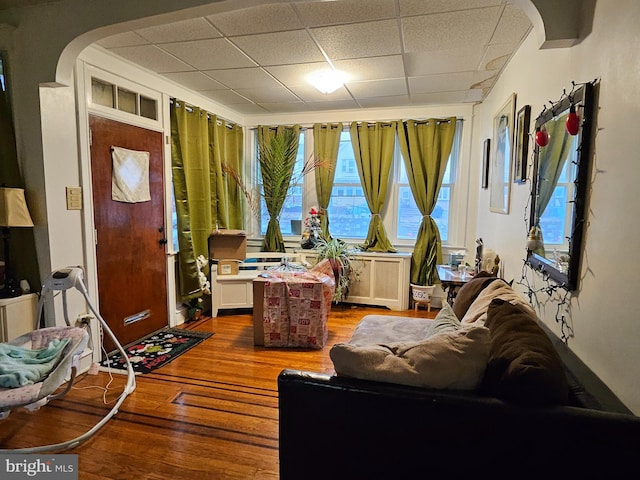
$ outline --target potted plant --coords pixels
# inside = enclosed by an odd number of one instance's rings
[[[414,305],[421,304],[430,304],[431,298],[435,288],[435,285],[439,280],[437,272],[437,246],[434,241],[430,246],[426,260],[422,263],[421,274],[424,273],[424,283],[411,283],[412,298],[414,302]]]
[[[318,262],[324,259],[328,259],[334,271],[335,283],[335,290],[333,298],[334,302],[338,303],[347,297],[351,279],[357,279],[357,273],[352,266],[352,261],[358,250],[356,247],[336,238],[327,239],[321,236],[318,240],[313,250],[317,257]]]

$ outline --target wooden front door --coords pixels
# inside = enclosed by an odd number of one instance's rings
[[[163,137],[162,133],[90,115],[91,145],[91,166],[96,236],[97,275],[99,298],[99,311],[122,345],[129,344],[167,325],[167,284],[164,221],[163,166]],[[151,200],[132,203],[112,200],[112,146],[138,151],[149,152],[149,187]],[[105,334],[104,343],[107,353],[115,348],[110,338]]]

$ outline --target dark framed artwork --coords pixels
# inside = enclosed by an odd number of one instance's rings
[[[516,118],[516,132],[514,146],[514,165],[513,180],[515,183],[522,184],[526,182],[528,165],[527,161],[529,145],[529,130],[531,110],[531,105],[526,105],[518,111]]]
[[[512,174],[511,170],[513,154],[513,143],[515,128],[515,108],[516,96],[514,92],[494,116],[492,148],[491,165],[490,192],[490,211],[505,214],[509,214],[509,209],[511,185],[511,178]]]
[[[492,139],[488,138],[484,140],[483,151],[482,176],[482,180],[481,187],[484,189],[488,189],[489,183],[489,168],[490,156],[491,140]]]

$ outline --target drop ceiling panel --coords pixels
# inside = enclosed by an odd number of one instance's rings
[[[278,4],[274,5],[265,5],[217,14],[206,17],[211,22],[222,32],[227,36],[233,36],[301,29],[303,26],[291,6],[284,4]]]
[[[413,105],[432,104],[443,105],[465,103],[468,90],[462,90],[458,91],[441,92],[411,95],[411,101]]]
[[[177,83],[187,87],[196,91],[209,90],[220,90],[228,88],[201,72],[194,71],[192,72],[187,72],[165,73],[164,76]]]
[[[502,4],[503,0],[431,0],[427,1],[423,0],[399,0],[400,16],[408,16],[447,12],[474,9],[492,6],[497,6]]]
[[[225,38],[194,41],[163,44],[161,48],[183,60],[199,70],[204,70],[247,67],[256,65],[226,39]]]
[[[281,82],[290,86],[309,85],[306,79],[308,75],[315,71],[328,69],[331,65],[326,62],[315,62],[309,63],[288,65],[265,67],[266,70]]]
[[[153,45],[147,45],[143,46],[139,46],[123,47],[111,49],[112,52],[126,59],[143,67],[159,73],[182,71],[193,71],[195,68],[162,50],[158,47]]]
[[[304,102],[295,102],[285,103],[280,102],[276,103],[260,103],[259,105],[266,110],[272,113],[287,113],[304,112],[309,110],[309,109]]]
[[[148,45],[150,42],[136,33],[132,31],[133,32],[124,32],[124,33],[107,37],[97,42],[101,46],[108,49],[127,46]]]
[[[282,87],[271,87],[269,88],[257,88],[235,89],[236,92],[241,95],[256,103],[270,103],[283,102],[283,103],[300,101],[301,100],[288,90]]]
[[[366,8],[363,8],[363,0],[348,0],[337,2],[304,2],[296,4],[296,8],[306,25],[312,27],[338,24],[362,22],[376,20],[395,18],[395,9],[393,0],[366,0]]]
[[[349,77],[348,81],[356,81],[377,80],[391,78],[396,78],[405,76],[405,72],[402,55],[392,55],[381,57],[374,57],[346,60],[342,60],[334,62],[335,68],[348,73]]]
[[[321,52],[305,30],[294,30],[294,31],[265,34],[237,37],[232,38],[234,43],[259,64],[264,66],[279,65],[286,65],[294,63],[302,63],[323,61],[324,58]]]
[[[426,93],[442,92],[460,90],[466,90],[470,89],[472,85],[485,79],[492,75],[486,72],[463,72],[461,73],[433,75],[417,77],[409,77],[409,87],[411,95]]]
[[[345,110],[358,108],[358,104],[354,100],[350,100],[336,101],[327,100],[322,102],[305,102],[309,109],[314,111],[331,110]]]
[[[455,48],[467,48],[488,43],[495,29],[500,17],[501,7],[491,7],[481,9],[404,18],[402,20],[402,26],[404,34],[405,52],[445,50]]]
[[[165,43],[194,40],[222,37],[221,35],[205,18],[195,18],[163,25],[156,26],[138,30],[135,32],[152,43]]]
[[[227,105],[232,105],[234,106],[240,104],[253,104],[252,101],[238,94],[232,90],[227,89],[225,90],[204,91],[199,92],[206,96],[222,104]]]
[[[497,27],[490,41],[491,44],[503,44],[507,43],[518,44],[522,41],[531,27],[531,23],[526,15],[523,11],[515,7],[507,5],[504,10]]]
[[[282,86],[267,73],[257,66],[252,68],[231,69],[217,70],[211,70],[204,72],[209,76],[228,87],[236,90],[243,88],[273,88]]]
[[[354,95],[357,100],[369,97],[378,97],[399,96],[408,94],[405,77],[401,78],[395,79],[388,79],[372,81],[348,83],[346,86],[350,92]]]
[[[306,102],[336,101],[348,100],[353,99],[344,86],[329,94],[325,94],[321,92],[314,87],[308,84],[304,85],[290,86],[291,91],[296,94],[299,98]]]
[[[396,19],[372,22],[319,28],[312,29],[312,33],[319,43],[321,47],[331,59],[336,60],[397,54],[401,53],[400,33]]]
[[[381,108],[402,106],[406,106],[412,104],[408,96],[390,96],[388,97],[376,97],[364,99],[359,100],[358,103],[364,108]]]
[[[406,67],[406,72],[408,76],[415,76],[457,72],[472,71],[477,70],[484,56],[486,47],[481,45],[476,47],[451,49],[426,52],[417,52],[407,53],[404,55]]]

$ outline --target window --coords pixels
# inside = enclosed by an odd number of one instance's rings
[[[94,107],[105,107],[109,109],[116,109],[123,112],[156,121],[158,120],[158,99],[143,95],[138,91],[120,86],[114,83],[92,76],[91,79],[91,102]]]
[[[573,203],[568,202],[574,197],[574,184],[568,180],[571,178],[576,178],[575,165],[572,161],[566,161],[550,200],[545,209],[543,214],[540,219],[540,226],[543,232],[545,248],[568,251],[568,237],[572,235],[570,233]]]
[[[436,204],[431,215],[439,229],[442,243],[447,243],[450,239],[450,224],[452,208],[451,201],[455,193],[455,183],[461,139],[462,121],[458,120],[456,134],[453,141],[453,146],[448,161]],[[422,215],[418,209],[409,185],[404,162],[397,146],[396,155],[399,166],[397,217],[397,240],[415,240],[422,220]]]
[[[287,197],[283,205],[279,219],[280,227],[282,235],[299,235],[298,230],[293,224],[302,219],[304,177],[303,179],[302,175],[305,161],[305,149],[304,132],[300,132],[298,152],[292,180],[296,182],[290,189]],[[268,226],[269,216],[263,197],[260,198],[261,207],[260,230],[262,235],[264,235]],[[256,149],[256,162],[258,157]],[[262,179],[259,179],[260,184]]]

